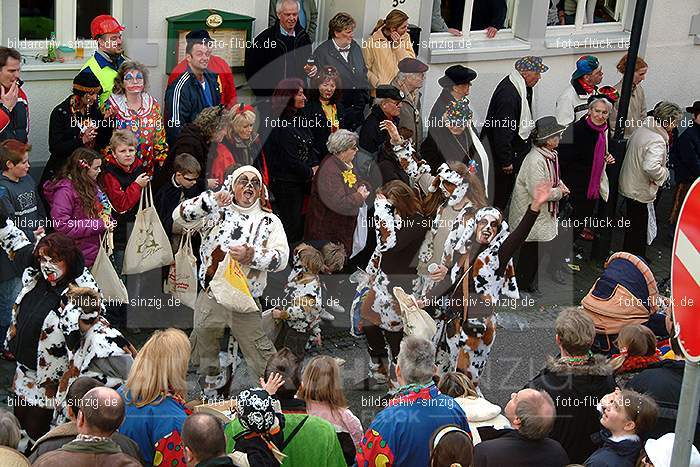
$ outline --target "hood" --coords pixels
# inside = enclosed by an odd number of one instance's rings
[[[66,423],[59,425],[54,428],[37,440],[33,448],[34,451],[42,442],[50,439],[66,437],[75,437],[78,433],[76,423],[73,421],[71,421]]]
[[[613,374],[613,369],[609,364],[607,360],[604,356],[598,354],[594,354],[592,360],[588,363],[590,364],[573,366],[562,363],[557,359],[549,357],[546,367],[547,371],[558,375],[577,376],[608,376]]]
[[[604,440],[602,446],[614,451],[619,456],[631,458],[636,458],[642,446],[640,439],[632,440],[628,439],[617,442],[611,440],[608,436],[609,432],[601,430],[600,435]]]
[[[52,202],[56,192],[62,189],[67,189],[74,190],[73,185],[71,180],[66,178],[56,180],[50,180],[45,183],[43,189],[44,194],[48,202]]]

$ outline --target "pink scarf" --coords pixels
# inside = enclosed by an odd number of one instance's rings
[[[593,163],[587,191],[587,199],[599,199],[600,195],[600,185],[602,174],[605,168],[605,159],[607,143],[607,136],[608,124],[606,123],[600,126],[594,124],[587,115],[585,119],[588,126],[595,131],[598,132],[598,138],[595,146],[593,158]]]

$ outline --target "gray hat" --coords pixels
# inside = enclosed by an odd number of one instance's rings
[[[381,99],[391,99],[399,102],[404,100],[405,96],[403,92],[394,86],[392,85],[381,85],[376,88],[376,98]]]
[[[563,132],[567,127],[559,124],[554,116],[546,116],[536,120],[535,125],[534,138],[539,141],[545,140],[550,137]]]

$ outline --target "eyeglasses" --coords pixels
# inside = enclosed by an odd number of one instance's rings
[[[250,184],[254,189],[259,189],[261,185],[260,181],[256,178],[248,179],[248,178],[244,176],[240,176],[236,181],[236,185],[243,187],[245,187]]]
[[[197,179],[195,176],[194,178],[188,177],[183,175],[183,179],[189,182],[193,182],[197,181]]]
[[[136,74],[128,73],[124,75],[124,81],[136,81],[134,80],[142,81],[144,78],[143,74],[139,72],[139,73]]]

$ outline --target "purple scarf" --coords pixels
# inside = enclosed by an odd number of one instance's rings
[[[605,168],[605,161],[607,142],[607,136],[608,124],[606,123],[600,126],[594,124],[587,115],[585,119],[588,126],[595,131],[598,132],[598,138],[595,146],[593,158],[593,163],[587,191],[587,199],[599,199],[600,195],[600,183],[603,172]]]

